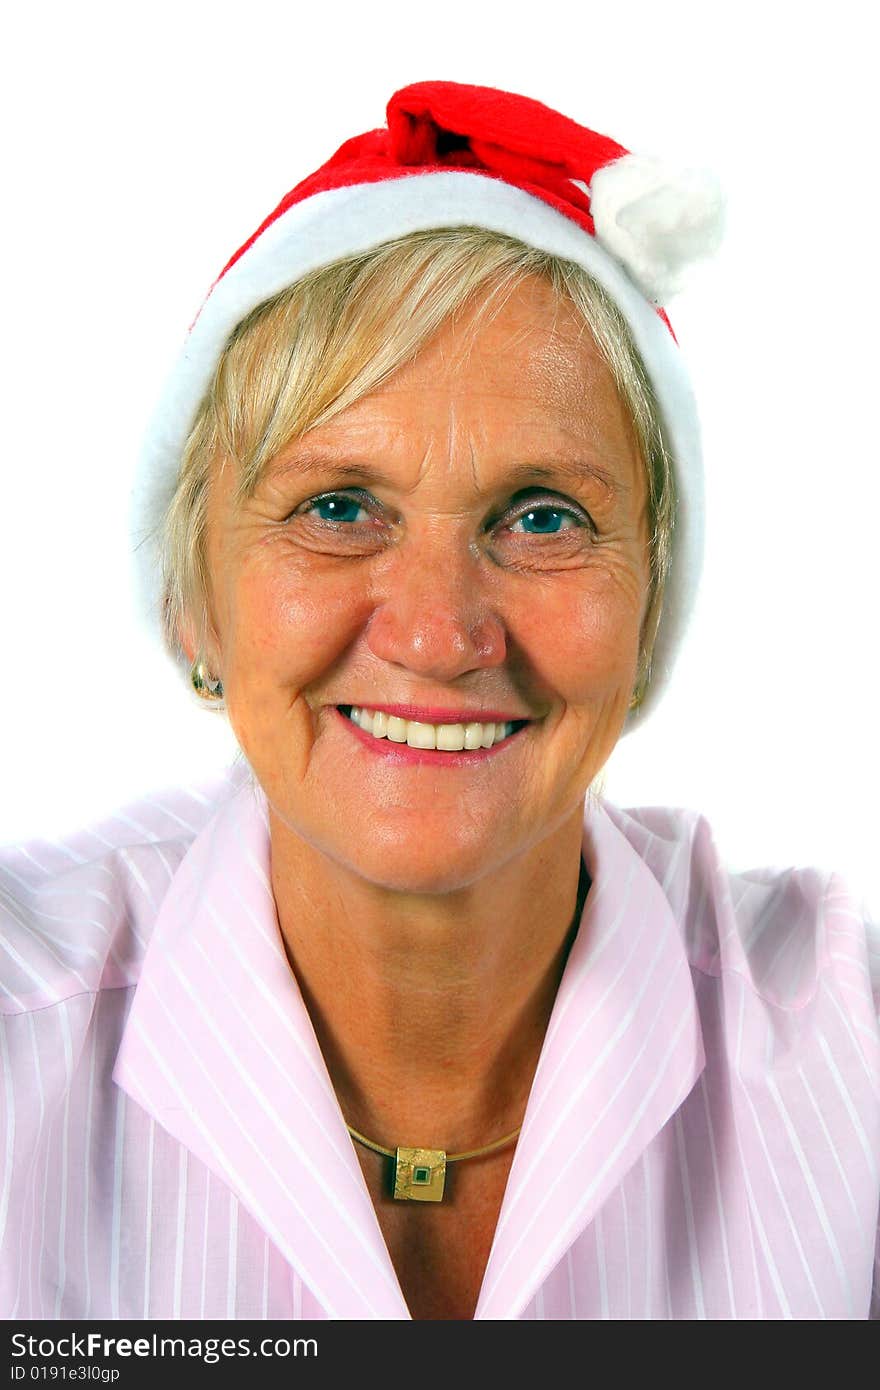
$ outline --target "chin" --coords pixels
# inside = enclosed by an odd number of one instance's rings
[[[351,872],[378,887],[394,892],[416,894],[444,894],[462,889],[479,880],[497,865],[496,855],[487,846],[448,844],[442,854],[432,851],[422,838],[417,844],[404,835],[395,843],[386,841],[379,846],[378,851],[349,854],[337,857]]]

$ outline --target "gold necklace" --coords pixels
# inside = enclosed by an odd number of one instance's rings
[[[448,1154],[443,1150],[422,1148],[402,1147],[393,1150],[380,1145],[368,1139],[346,1123],[346,1127],[353,1138],[364,1146],[395,1161],[395,1177],[393,1195],[395,1199],[439,1202],[443,1199],[447,1164],[477,1157],[502,1148],[515,1140],[522,1127],[482,1148],[455,1154]]]

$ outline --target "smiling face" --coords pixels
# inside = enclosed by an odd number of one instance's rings
[[[220,677],[232,728],[271,805],[274,821],[371,883],[405,891],[443,892],[472,883],[570,824],[621,732],[635,682],[649,584],[647,485],[635,435],[612,379],[577,311],[535,276],[512,293],[496,316],[473,325],[473,308],[445,325],[415,359],[371,393],[285,448],[270,462],[253,496],[237,504],[231,465],[214,471],[207,532],[212,637],[205,654]],[[356,727],[338,707],[392,705],[472,714],[488,711],[528,724],[481,753],[418,755]]]

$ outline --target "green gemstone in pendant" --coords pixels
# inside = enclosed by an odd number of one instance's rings
[[[398,1147],[395,1156],[395,1176],[393,1196],[397,1200],[415,1200],[421,1202],[437,1202],[443,1200],[447,1160],[445,1151],[410,1147]]]

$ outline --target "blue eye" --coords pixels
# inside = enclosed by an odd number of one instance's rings
[[[580,516],[568,508],[547,504],[542,504],[531,507],[517,518],[512,525],[517,525],[520,521],[535,525],[536,530],[525,530],[526,535],[554,535],[560,533],[562,518],[569,518],[577,527],[584,524]]]
[[[565,530],[590,528],[590,517],[573,506],[562,504],[555,498],[544,502],[534,502],[514,516],[510,529],[522,522],[526,529],[516,534],[556,536]],[[295,514],[303,516],[314,515],[321,523],[343,530],[364,523],[357,518],[357,513],[367,511],[366,500],[369,494],[339,492],[319,496],[308,500]],[[563,521],[567,518],[571,525],[563,528]]]
[[[351,522],[355,519],[349,513],[351,508],[356,512],[362,509],[362,504],[357,498],[342,494],[330,494],[311,500],[304,508],[306,515],[314,509],[318,510],[319,519],[326,522],[333,522],[342,521]]]

